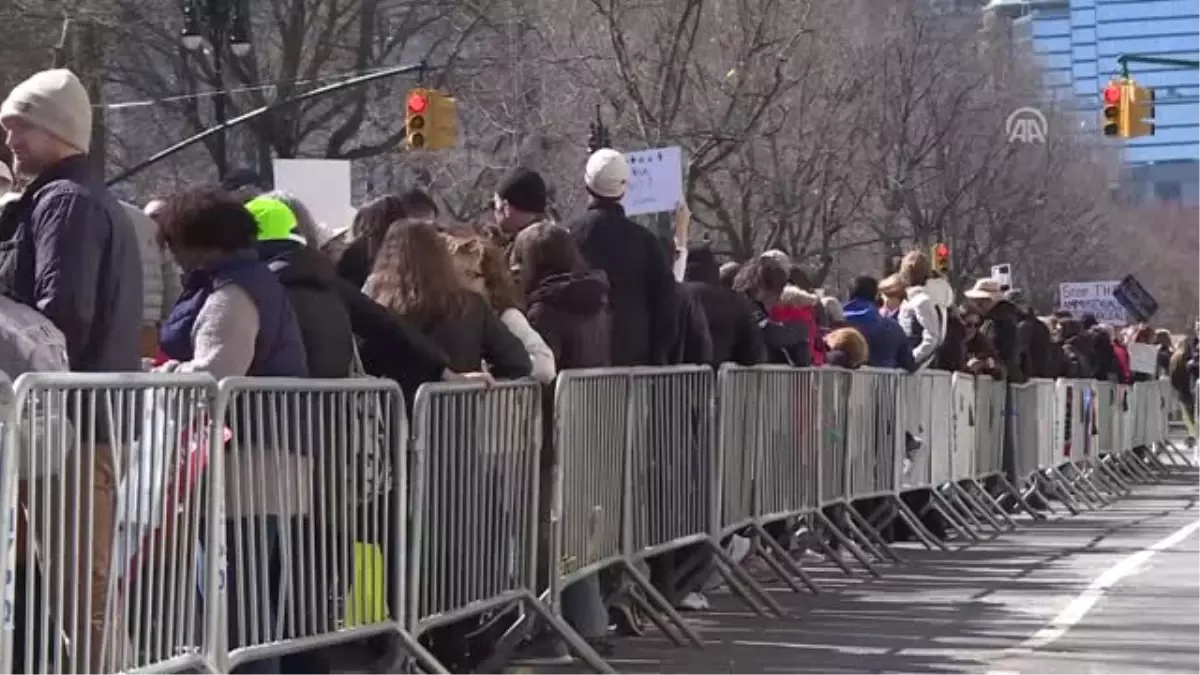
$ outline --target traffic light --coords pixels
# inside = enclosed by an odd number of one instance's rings
[[[452,148],[458,144],[457,104],[454,98],[442,92],[431,89],[417,88],[409,92],[406,104],[406,132],[408,147],[415,150],[434,150]]]
[[[943,275],[947,274],[950,269],[950,249],[948,245],[944,243],[938,243],[933,248],[933,253],[932,257],[934,270]]]
[[[430,91],[426,89],[414,89],[407,95],[405,128],[407,137],[407,141],[409,149],[425,149],[427,144],[427,132],[428,128],[427,115],[430,110]]]
[[[1125,97],[1124,82],[1111,81],[1104,91],[1103,96],[1104,136],[1109,137],[1118,136],[1127,138],[1127,111],[1124,103]]]
[[[1155,112],[1154,104],[1155,100],[1155,94],[1153,89],[1141,86],[1129,80],[1126,85],[1125,105],[1128,110],[1129,120],[1127,131],[1128,137],[1154,136],[1155,132],[1155,126],[1154,122]]]
[[[430,100],[429,128],[426,137],[426,148],[432,150],[453,148],[457,146],[458,140],[457,102],[454,98],[443,92],[432,90]]]

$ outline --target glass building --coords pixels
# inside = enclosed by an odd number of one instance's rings
[[[1121,72],[1116,59],[1123,54],[1189,59],[1200,59],[1200,4],[1195,0],[992,0],[985,9],[1010,18],[1014,37],[1027,44],[1042,62],[1052,92],[1081,113],[1082,132],[1098,134],[1102,89]],[[1123,146],[1128,192],[1135,200],[1152,198],[1195,205],[1200,201],[1200,73],[1197,69],[1130,63],[1131,73],[1138,82],[1156,90],[1155,135],[1147,137],[1117,141]]]

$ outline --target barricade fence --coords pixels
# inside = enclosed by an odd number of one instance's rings
[[[12,382],[0,375],[0,499],[6,507],[4,621],[0,650],[2,672],[226,672],[242,664],[383,634],[428,672],[448,671],[426,647],[444,628],[470,617],[517,617],[501,644],[549,631],[599,672],[612,670],[569,623],[568,590],[600,574],[621,579],[628,594],[672,640],[700,645],[701,638],[674,610],[679,599],[657,579],[664,559],[701,575],[718,575],[757,613],[782,615],[784,610],[728,550],[733,536],[745,536],[776,575],[798,592],[821,590],[791,554],[794,533],[849,575],[899,557],[883,531],[898,519],[927,547],[942,547],[952,534],[974,541],[985,530],[1016,526],[1008,512],[1053,497],[1072,511],[1101,506],[1137,481],[1154,480],[1184,457],[1167,439],[1172,394],[1165,380],[1124,386],[1082,380],[1036,381],[1014,386],[960,373],[724,366],[716,375],[704,366],[563,371],[552,392],[533,382],[425,384],[412,403],[412,429],[399,386],[387,380],[212,379],[200,374],[27,374]],[[947,525],[944,533],[926,527],[931,510]]]

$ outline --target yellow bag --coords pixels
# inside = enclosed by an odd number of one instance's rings
[[[382,622],[391,618],[387,603],[387,589],[385,571],[385,560],[381,549],[377,544],[356,542],[354,546],[354,578],[347,597],[346,606],[345,627],[352,627]]]

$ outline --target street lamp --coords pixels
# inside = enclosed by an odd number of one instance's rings
[[[228,97],[224,81],[224,62],[226,45],[233,57],[242,58],[249,54],[251,46],[247,36],[246,23],[247,15],[242,0],[184,0],[184,25],[181,37],[182,47],[191,52],[198,52],[207,42],[211,49],[216,90],[213,101],[213,113],[216,126],[223,127],[226,122],[226,108]],[[226,132],[222,129],[214,134],[218,179],[223,179],[227,171]]]

